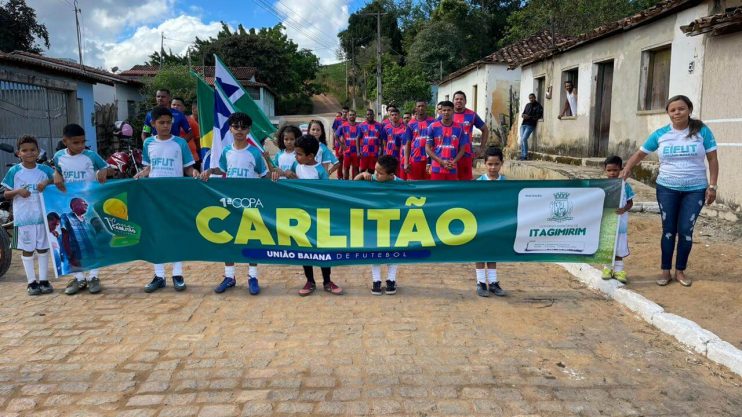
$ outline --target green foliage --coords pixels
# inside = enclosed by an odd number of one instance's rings
[[[656,4],[659,0],[574,0],[570,1],[548,0],[530,0],[525,7],[512,13],[507,19],[508,27],[506,35],[499,44],[503,46],[529,36],[543,29],[549,29],[556,33],[564,35],[575,35],[589,31],[603,24],[623,18]]]
[[[348,28],[338,34],[342,50],[346,56],[350,56],[355,48],[357,52],[361,46],[367,46],[376,42],[377,36],[377,17],[371,14],[380,12],[385,14],[381,16],[380,22],[381,32],[381,37],[389,40],[391,48],[401,53],[402,45],[402,33],[398,25],[398,9],[392,0],[374,0],[361,9],[350,15],[349,19]]]
[[[164,66],[160,72],[155,76],[144,80],[145,84],[142,91],[143,94],[146,98],[150,108],[155,105],[155,95],[157,90],[164,88],[170,90],[172,97],[181,97],[188,103],[192,102],[196,97],[196,81],[191,75],[188,66],[178,65],[176,66]]]
[[[383,94],[385,102],[396,104],[407,110],[411,109],[403,106],[412,102],[412,108],[416,100],[422,100],[429,101],[431,97],[431,93],[430,84],[423,73],[409,66],[400,66],[396,64],[392,64],[384,68],[382,80],[383,82]],[[375,83],[373,86],[373,94],[375,97]]]
[[[345,62],[340,62],[340,63],[322,66],[319,69],[316,81],[320,86],[321,90],[335,97],[343,104],[348,104],[345,87],[346,75],[346,66]]]
[[[148,61],[144,64],[154,66],[159,66],[161,62],[160,61],[162,56],[162,66],[188,65],[188,60],[187,56],[180,56],[173,53],[171,49],[170,51],[163,51],[162,55],[158,50],[154,52],[148,57]]]
[[[0,3],[0,51],[7,52],[11,52],[15,50],[37,53],[41,53],[42,49],[37,43],[37,38],[41,41],[43,46],[48,49],[50,46],[49,35],[46,26],[37,22],[35,10],[27,5],[25,0],[8,0],[4,5]]]
[[[423,73],[428,80],[437,80],[441,78],[440,63],[442,63],[443,70],[442,74],[444,75],[454,71],[460,67],[469,63],[464,54],[465,49],[465,40],[459,28],[450,22],[434,23],[430,22],[423,27],[410,47],[407,61],[414,68]]]

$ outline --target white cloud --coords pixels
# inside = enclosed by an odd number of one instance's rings
[[[284,18],[283,23],[286,28],[287,35],[302,48],[310,49],[318,56],[323,64],[337,62],[336,51],[340,46],[337,33],[346,28],[349,16],[348,0],[278,0],[274,5],[274,9]]]
[[[129,37],[123,41],[108,43],[103,42],[97,43],[97,58],[104,63],[105,68],[109,69],[116,66],[123,70],[144,62],[150,54],[160,49],[161,33],[165,35],[164,47],[167,52],[171,51],[178,55],[184,55],[193,40],[197,37],[204,39],[216,35],[221,29],[221,22],[204,23],[197,17],[183,15],[166,20],[156,27],[141,26]]]

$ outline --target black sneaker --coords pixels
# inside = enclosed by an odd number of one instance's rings
[[[477,286],[477,295],[483,297],[489,297],[489,293],[488,291],[487,284],[482,282],[479,282]]]
[[[381,282],[382,281],[374,281],[373,284],[371,292],[374,295],[382,295]]]
[[[145,286],[144,291],[147,293],[151,293],[156,291],[162,288],[165,288],[166,284],[166,282],[164,278],[163,277],[159,277],[155,275],[151,282]]]
[[[39,286],[38,282],[34,281],[34,282],[28,284],[27,289],[28,294],[31,296],[36,296],[41,294],[41,290]]]
[[[176,291],[182,291],[186,289],[186,284],[184,280],[184,276],[176,275],[172,277],[174,287]]]
[[[500,287],[499,282],[494,282],[489,285],[489,292],[493,293],[495,296],[499,296],[502,297],[507,295],[505,291]]]
[[[39,282],[39,287],[42,295],[43,294],[49,294],[53,292],[53,288],[49,281],[48,280],[44,280]]]
[[[386,287],[385,292],[387,295],[391,295],[396,294],[397,290],[396,285],[396,281],[388,280],[386,280]]]

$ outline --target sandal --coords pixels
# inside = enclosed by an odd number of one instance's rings
[[[692,279],[688,277],[683,274],[682,273],[683,277],[682,279],[678,278],[677,273],[676,271],[676,276],[675,278],[679,283],[685,287],[690,287],[692,284]]]

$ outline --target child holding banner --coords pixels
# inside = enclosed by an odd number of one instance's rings
[[[272,172],[274,181],[284,176],[291,179],[329,179],[327,172],[322,165],[315,160],[316,155],[319,149],[319,142],[313,135],[303,135],[296,141],[296,160],[290,170],[286,171],[278,169]],[[321,267],[323,278],[323,284],[324,290],[336,295],[342,295],[343,289],[331,281],[331,267]],[[307,296],[313,293],[316,288],[316,283],[314,278],[312,266],[303,266],[305,276],[307,281],[303,288],[299,290],[299,296]]]
[[[496,262],[477,262],[475,265],[476,270],[477,288],[477,295],[488,298],[490,293],[499,296],[505,296],[506,292],[500,287],[497,275]],[[485,154],[485,164],[487,172],[476,179],[480,181],[501,181],[506,179],[500,173],[503,163],[503,154],[501,149],[497,147],[489,147]],[[486,282],[489,281],[489,289]]]
[[[296,161],[295,152],[295,145],[296,141],[301,135],[301,130],[297,127],[293,125],[285,125],[278,131],[276,143],[279,149],[279,151],[274,157],[272,162],[273,166],[283,171],[289,171]]]
[[[54,176],[54,183],[60,191],[66,192],[65,182],[92,182],[97,180],[101,184],[105,183],[108,172],[108,164],[96,153],[85,148],[86,139],[84,130],[79,124],[69,124],[63,128],[63,142],[66,148],[57,152],[53,158],[56,169]],[[83,252],[89,255],[94,252],[94,240],[86,239],[87,234],[86,220],[79,218],[74,212],[60,216],[62,242],[60,249],[69,261],[70,267],[76,270],[65,288],[65,294],[73,295],[86,288],[92,295],[101,292],[100,282],[97,269],[90,269],[86,278],[80,263],[83,259]],[[63,269],[61,273],[69,273]]]
[[[143,146],[143,165],[146,167],[133,178],[137,179],[149,177],[154,178],[191,176],[198,177],[200,172],[192,167],[195,162],[185,140],[172,134],[171,129],[173,118],[172,112],[167,107],[157,106],[151,112],[151,119],[157,134],[145,140]],[[166,287],[164,264],[154,264],[154,277],[150,283],[145,286],[145,292],[150,293]],[[182,291],[186,289],[183,273],[182,262],[174,262],[172,274],[173,285],[176,291]]]
[[[397,158],[391,155],[382,155],[378,160],[375,166],[375,173],[371,174],[367,172],[360,173],[354,180],[374,181],[383,183],[395,181],[403,181],[395,175],[399,168],[399,162]],[[396,276],[398,264],[389,264],[385,292],[388,295],[396,294],[397,289],[396,284]],[[374,295],[382,295],[381,280],[381,264],[372,265],[372,288],[371,293]]]
[[[622,283],[627,283],[627,276],[624,267],[623,258],[630,254],[628,246],[627,232],[628,222],[628,213],[633,205],[634,192],[628,182],[624,182],[624,191],[620,206],[615,213],[620,216],[619,220],[618,239],[616,245],[616,249],[615,258],[613,266],[605,265],[602,271],[602,279],[607,280],[613,278]],[[607,178],[619,178],[623,165],[622,159],[618,156],[609,156],[604,162],[604,170]]]
[[[319,142],[319,150],[315,158],[317,162],[321,163],[328,172],[328,176],[331,176],[340,166],[340,164],[334,153],[330,151],[327,145],[326,135],[324,126],[320,120],[311,120],[308,126],[308,133],[316,138]]]
[[[233,143],[224,147],[220,156],[218,167],[211,168],[201,173],[201,179],[206,182],[211,175],[224,175],[228,178],[266,178],[269,171],[258,148],[249,144],[248,137],[253,120],[246,114],[241,112],[232,113],[227,121],[234,139]],[[225,266],[224,280],[213,290],[217,293],[222,293],[236,285],[234,262],[227,262]],[[251,295],[258,295],[260,290],[256,263],[250,263],[248,271],[248,290]]]
[[[48,183],[53,180],[53,169],[45,165],[37,164],[37,159],[39,155],[39,146],[35,136],[25,135],[19,138],[17,142],[17,155],[22,161],[10,168],[2,181],[5,199],[12,199],[14,216],[16,248],[22,250],[22,261],[28,282],[27,293],[32,296],[52,293],[53,289],[48,280],[49,245],[43,217],[40,194]],[[34,268],[34,251],[38,258],[38,280]]]

